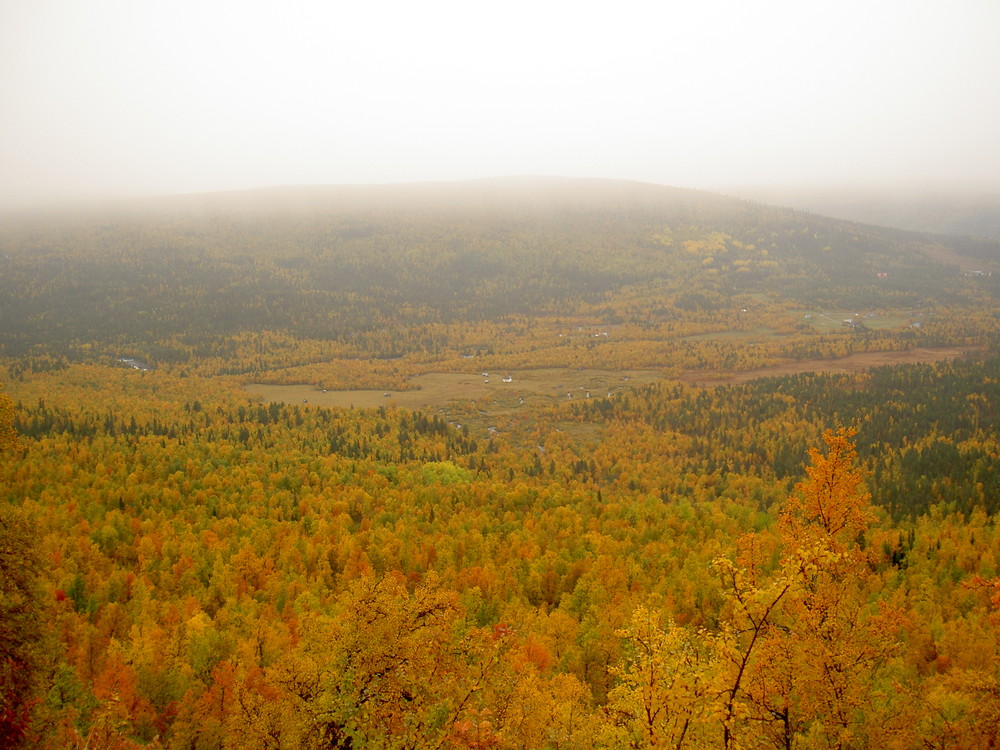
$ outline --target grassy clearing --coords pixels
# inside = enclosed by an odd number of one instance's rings
[[[839,330],[847,325],[846,321],[854,321],[871,329],[888,329],[904,327],[914,320],[917,314],[904,311],[863,311],[844,309],[845,310],[801,311],[799,319],[815,329],[823,331]]]
[[[631,386],[645,384],[663,379],[664,373],[658,370],[615,370],[549,368],[475,375],[464,373],[430,373],[409,378],[407,391],[387,391],[374,389],[324,390],[312,385],[284,385],[248,384],[245,391],[266,402],[304,403],[337,408],[372,408],[380,406],[393,406],[414,409],[439,409],[471,413],[513,416],[536,407],[569,402],[573,400],[604,397]],[[843,358],[791,361],[770,367],[738,372],[687,372],[678,378],[684,382],[711,386],[805,372],[860,372],[881,365],[930,363],[952,359],[975,351],[975,347],[936,347],[897,351],[856,353]]]
[[[401,391],[390,391],[371,389],[323,390],[311,385],[279,385],[251,384],[245,387],[249,393],[266,401],[279,401],[289,403],[308,403],[322,406],[348,408],[369,408],[389,405],[410,408],[441,408],[461,402],[474,402],[500,409],[514,409],[548,403],[605,396],[630,385],[643,384],[662,379],[663,373],[656,370],[613,370],[549,368],[475,375],[448,373],[433,373],[415,376],[408,381],[409,389]],[[503,382],[507,376],[511,382]]]

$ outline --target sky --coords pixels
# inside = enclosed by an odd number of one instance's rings
[[[412,182],[523,175],[617,178],[708,189],[745,185],[842,185],[996,189],[1000,184],[1000,0],[574,0],[503,0],[325,0],[0,0],[0,207],[68,200],[215,191],[283,185]]]

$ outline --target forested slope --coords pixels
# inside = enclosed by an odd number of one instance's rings
[[[881,230],[695,193],[629,183],[501,182],[456,186],[295,190],[183,199],[88,215],[20,218],[3,223],[0,427],[0,747],[105,748],[832,748],[988,748],[1000,734],[1000,533],[1000,397],[995,276],[967,276],[938,261],[946,240]],[[249,378],[333,388],[407,388],[416,373],[503,371],[513,368],[651,369],[658,375],[591,394],[570,379],[559,399],[516,390],[409,411],[392,404],[362,409],[258,401],[243,390]],[[780,361],[935,346],[963,347],[966,357],[845,374],[803,373],[704,388],[674,377],[694,368],[724,374]]]
[[[955,267],[944,267],[927,254],[948,239],[863,226],[696,192],[635,183],[539,180],[523,183],[492,182],[399,188],[305,189],[284,193],[208,196],[192,203],[135,204],[90,213],[8,218],[0,229],[0,316],[0,351],[11,357],[42,351],[81,361],[133,351],[165,365],[219,355],[246,369],[258,358],[240,336],[266,331],[340,345],[336,350],[362,357],[463,349],[467,341],[447,326],[521,318],[534,320],[589,312],[607,324],[705,326],[707,318],[780,303],[816,308],[923,308],[970,304],[975,295],[996,301],[995,282],[971,287]],[[298,351],[297,364],[311,357]]]
[[[484,736],[498,747],[540,743],[614,747],[643,740],[638,701],[654,699],[629,681],[652,637],[661,660],[691,639],[700,661],[685,665],[710,680],[732,680],[732,648],[743,649],[744,586],[772,597],[787,581],[779,518],[808,466],[804,449],[821,441],[823,426],[849,418],[860,427],[864,481],[880,511],[849,537],[861,559],[850,563],[864,590],[851,593],[865,628],[877,628],[885,650],[865,661],[867,692],[854,694],[849,727],[865,744],[886,741],[903,747],[919,737],[990,731],[969,702],[996,668],[981,639],[996,637],[987,593],[973,587],[995,575],[999,544],[992,517],[1000,483],[997,436],[995,361],[878,371],[853,378],[802,376],[712,390],[667,384],[543,413],[525,432],[475,440],[432,416],[389,409],[356,412],[208,400],[143,412],[126,408],[133,398],[156,399],[158,373],[135,373],[120,406],[77,408],[22,403],[13,422],[24,437],[2,474],[7,499],[35,520],[33,534],[45,567],[37,610],[45,628],[45,661],[37,669],[45,688],[32,727],[58,746],[102,738],[142,744],[158,736],[169,746],[293,746],[324,741],[410,746],[394,735],[408,725],[414,745],[477,746]],[[726,726],[735,741],[754,743],[781,727],[754,719],[763,698],[747,686],[730,708],[739,716],[721,723],[724,692],[707,684],[656,698],[665,714],[648,737],[661,737],[672,709],[693,720],[688,746],[720,746]],[[794,735],[830,730],[830,708],[794,705]],[[951,385],[964,381],[992,386],[957,406]],[[415,672],[389,680],[379,676],[388,658]],[[764,656],[746,655],[761,680],[785,679],[767,672]],[[955,726],[938,724],[941,700],[953,701]],[[880,728],[900,711],[924,724]],[[911,400],[953,421],[919,419]],[[63,374],[85,391],[95,384],[69,370]],[[909,692],[892,697],[892,681],[901,681]],[[681,667],[656,661],[666,675]]]

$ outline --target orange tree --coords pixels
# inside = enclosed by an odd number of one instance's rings
[[[801,482],[781,510],[774,550],[778,558],[774,572],[767,572],[766,541],[753,535],[744,540],[740,565],[725,560],[718,563],[730,603],[729,616],[720,641],[722,657],[721,683],[723,735],[725,747],[750,746],[846,748],[867,745],[867,738],[883,730],[873,720],[892,698],[881,690],[881,669],[900,645],[899,632],[905,623],[902,611],[884,601],[870,562],[863,535],[875,517],[858,468],[850,429],[824,433],[827,453],[812,448],[807,480]]]

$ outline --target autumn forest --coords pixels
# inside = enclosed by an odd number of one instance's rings
[[[1000,743],[1000,241],[888,229],[700,192],[618,181],[523,179],[401,186],[278,189],[140,201],[0,217],[0,748],[243,750],[301,748],[797,748],[987,748]]]

